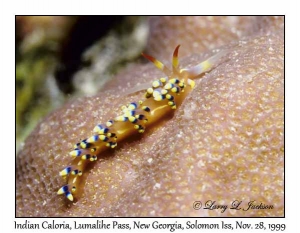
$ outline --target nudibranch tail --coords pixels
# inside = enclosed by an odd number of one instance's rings
[[[113,149],[117,147],[117,143],[125,139],[134,134],[145,132],[146,128],[160,121],[162,117],[174,111],[179,106],[194,87],[195,83],[190,77],[194,75],[199,75],[199,72],[204,72],[211,68],[216,62],[216,57],[213,57],[202,63],[194,67],[188,69],[176,70],[179,66],[178,56],[179,44],[174,50],[172,62],[173,67],[172,71],[159,61],[149,55],[143,54],[143,56],[150,60],[158,68],[164,72],[166,76],[152,82],[152,85],[147,87],[145,91],[144,99],[137,102],[133,102],[121,108],[122,114],[103,124],[96,125],[93,131],[94,135],[81,141],[75,145],[73,149],[69,154],[74,158],[71,164],[59,172],[60,176],[67,178],[67,184],[60,188],[57,193],[60,195],[64,194],[69,201],[73,201],[79,194],[78,186],[80,185],[81,178],[88,163],[96,161],[99,155],[108,149]]]

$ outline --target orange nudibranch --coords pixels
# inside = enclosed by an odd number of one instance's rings
[[[172,70],[168,69],[163,63],[148,55],[141,54],[146,58],[152,62],[158,69],[162,70],[166,76],[152,82],[152,85],[145,92],[144,99],[127,105],[122,107],[123,114],[112,119],[103,124],[97,125],[94,129],[94,135],[81,141],[75,145],[73,150],[68,154],[74,157],[72,163],[60,172],[60,176],[67,176],[67,184],[60,188],[57,193],[65,195],[70,201],[74,201],[74,197],[78,195],[78,187],[80,183],[81,177],[88,163],[96,161],[98,156],[104,151],[109,148],[115,148],[119,142],[131,135],[138,133],[144,133],[145,129],[159,121],[163,117],[173,111],[179,106],[194,87],[195,83],[192,79],[211,69],[225,52],[220,52],[203,62],[191,68],[178,70],[179,63],[178,60],[178,51],[180,46],[178,45],[173,53],[172,66]]]

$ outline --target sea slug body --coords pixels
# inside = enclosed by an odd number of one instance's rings
[[[145,129],[159,121],[162,117],[172,112],[179,106],[194,87],[195,83],[192,79],[211,69],[225,52],[220,52],[203,62],[193,67],[187,69],[185,68],[179,70],[178,51],[180,46],[178,45],[174,51],[172,62],[172,70],[168,69],[164,64],[149,55],[144,54],[142,55],[152,62],[156,67],[163,71],[166,76],[152,82],[152,86],[146,89],[144,99],[127,105],[122,107],[123,114],[112,119],[103,124],[96,125],[93,131],[94,135],[81,141],[75,145],[73,150],[69,153],[74,159],[71,164],[65,168],[60,172],[60,176],[67,177],[67,184],[62,187],[58,190],[57,194],[64,194],[69,201],[74,201],[74,197],[78,196],[79,192],[78,186],[80,185],[81,177],[88,163],[96,161],[98,157],[101,153],[109,148],[113,149],[117,147],[117,143],[136,133],[144,133]]]

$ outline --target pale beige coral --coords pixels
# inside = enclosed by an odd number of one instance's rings
[[[65,183],[57,173],[71,162],[68,152],[76,142],[91,135],[94,126],[114,117],[120,113],[120,106],[139,99],[142,93],[123,96],[122,91],[141,83],[160,77],[162,74],[150,65],[131,67],[128,71],[121,74],[107,87],[105,91],[94,97],[80,99],[69,103],[49,116],[40,124],[26,141],[17,161],[17,193],[16,200],[18,216],[284,216],[283,191],[284,154],[283,83],[283,42],[282,37],[267,35],[239,41],[236,45],[230,46],[228,59],[198,81],[196,87],[173,116],[162,120],[161,124],[146,131],[144,135],[129,139],[118,146],[117,150],[105,153],[84,175],[85,183],[84,191],[78,202],[68,204],[63,196],[57,196],[55,191]],[[219,204],[229,204],[235,200],[243,200],[243,205],[252,200],[275,206],[272,210],[227,211],[223,213],[219,210],[193,210],[193,202],[198,201],[215,200]],[[188,56],[182,60],[182,65],[191,65],[203,60],[205,55]]]
[[[249,16],[244,16],[240,17],[236,16],[181,16],[177,17],[169,16],[164,17],[152,17],[149,19],[150,29],[150,34],[148,42],[147,49],[153,56],[168,60],[174,48],[179,44],[183,47],[181,54],[182,56],[189,55],[193,53],[199,53],[214,49],[221,46],[227,45],[242,38],[252,36],[250,37],[257,36],[261,34],[267,35],[277,33],[283,37],[284,17],[276,16],[261,16],[257,17]]]

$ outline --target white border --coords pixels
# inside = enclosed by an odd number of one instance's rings
[[[2,180],[1,201],[1,222],[0,227],[7,232],[16,232],[13,228],[15,212],[14,206],[15,198],[15,177],[14,146],[15,134],[14,130],[15,86],[14,80],[15,72],[15,14],[68,14],[72,15],[81,14],[134,14],[138,15],[145,14],[201,14],[271,14],[286,14],[286,119],[286,219],[240,219],[248,223],[254,223],[258,221],[287,224],[286,232],[295,232],[294,230],[299,229],[299,224],[296,220],[296,216],[299,216],[298,210],[300,193],[299,192],[299,171],[299,159],[300,153],[299,146],[299,121],[300,117],[299,110],[299,81],[300,77],[299,70],[299,45],[300,41],[299,32],[299,12],[300,8],[296,1],[264,1],[260,0],[244,1],[237,0],[233,1],[228,0],[202,1],[161,1],[154,0],[150,1],[134,0],[85,1],[71,0],[66,1],[58,0],[45,1],[41,0],[21,1],[12,0],[1,3],[0,26],[1,34],[0,38],[1,52],[0,59],[1,75],[1,105],[3,109],[1,116],[2,165],[1,176]],[[223,219],[205,219],[204,222],[219,222]],[[160,222],[172,223],[174,219],[159,219]],[[154,219],[142,219],[143,222],[153,223]],[[132,221],[135,219],[119,219],[120,222]],[[237,219],[224,219],[225,222],[235,222]],[[175,219],[174,221],[184,222],[188,219]],[[94,219],[85,219],[85,223]],[[34,221],[44,221],[44,219],[36,220]],[[65,221],[73,221],[71,218]]]

